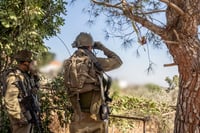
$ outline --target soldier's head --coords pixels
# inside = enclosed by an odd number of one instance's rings
[[[23,71],[28,71],[31,63],[32,61],[32,52],[31,52],[27,50],[20,50],[22,51],[18,51],[14,57],[17,62],[18,62],[20,69],[25,70]]]
[[[88,47],[92,48],[94,43],[92,36],[90,34],[83,32],[81,32],[76,38],[74,42],[72,43],[72,47],[75,48],[75,47],[78,48],[90,48]]]
[[[20,63],[21,62],[31,62],[32,60],[32,52],[31,52],[27,50],[20,50],[22,51],[18,51],[14,57],[16,61]]]

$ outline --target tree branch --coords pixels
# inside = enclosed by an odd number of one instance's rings
[[[169,41],[165,40],[164,42],[170,44],[180,44],[178,42],[174,41]]]
[[[100,2],[95,0],[91,0],[92,2],[98,5],[107,6],[105,7],[110,7],[117,8],[122,10],[123,9],[119,6],[117,6],[121,4],[122,3],[118,3],[114,5],[110,4],[107,2]]]
[[[170,64],[166,64],[162,65],[165,67],[169,67],[174,66],[179,64],[173,63]]]
[[[176,30],[174,29],[173,31],[178,41],[180,42],[180,39],[178,34]]]
[[[143,26],[157,34],[162,37],[164,36],[164,28],[161,27],[151,22],[146,19],[139,16],[133,15],[131,11],[129,14],[125,14],[127,17],[136,22],[139,23]]]
[[[160,1],[165,3],[170,7],[176,10],[180,15],[184,15],[185,14],[183,10],[178,7],[178,6],[171,2],[167,0],[160,0]]]
[[[134,11],[133,13],[134,7],[130,6],[126,1],[127,0],[122,0],[121,3],[115,4],[113,4],[113,5],[107,2],[100,2],[96,0],[90,0],[93,2],[98,5],[109,7],[116,8],[122,11],[125,16],[131,20],[141,24],[143,26],[157,34],[162,37],[164,37],[165,31],[164,33],[165,29],[155,24],[144,18],[137,15],[134,15]]]
[[[166,10],[156,10],[147,12],[141,13],[138,14],[142,14],[147,14],[145,15],[150,14],[162,12],[166,12]]]

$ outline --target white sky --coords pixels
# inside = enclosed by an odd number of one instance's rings
[[[116,39],[105,40],[103,31],[104,27],[104,20],[99,20],[94,26],[90,27],[86,24],[88,17],[86,14],[82,13],[82,8],[86,4],[82,2],[77,2],[78,6],[68,7],[68,14],[65,18],[66,20],[65,24],[61,29],[61,34],[58,35],[65,43],[72,54],[75,49],[72,49],[71,45],[77,35],[81,32],[86,32],[90,33],[95,41],[101,41],[104,45],[118,54],[121,58],[124,64],[119,68],[108,73],[113,77],[133,84],[137,84],[154,83],[163,86],[167,86],[167,82],[166,84],[165,79],[168,75],[171,78],[178,73],[177,66],[169,67],[163,67],[164,64],[172,63],[173,62],[167,53],[167,49],[163,48],[162,50],[158,49],[151,49],[150,52],[151,59],[154,63],[154,72],[148,76],[146,70],[148,66],[148,59],[147,54],[141,46],[140,51],[140,57],[136,58],[136,48],[139,46],[136,43],[134,48],[123,49],[118,40]],[[49,47],[51,52],[56,53],[56,60],[62,61],[70,56],[65,47],[60,40],[56,37],[49,40],[45,41],[46,45]]]

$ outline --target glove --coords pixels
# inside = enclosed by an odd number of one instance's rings
[[[107,48],[100,42],[94,42],[94,44],[93,48],[96,49],[103,51],[106,56],[111,57],[113,56],[111,55],[115,54]]]
[[[102,50],[104,47],[104,45],[100,42],[94,42],[94,44],[93,48],[96,49]]]

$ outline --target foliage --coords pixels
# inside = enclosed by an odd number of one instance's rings
[[[41,67],[39,66],[43,66],[47,64],[53,60],[55,59],[55,54],[50,52],[44,52],[40,54],[38,58],[40,59],[38,62],[38,66]]]
[[[112,113],[115,114],[127,114],[131,113],[136,115],[139,116],[156,115],[168,112],[170,110],[167,105],[168,104],[162,103],[157,103],[149,99],[138,98],[129,96],[116,96],[115,98],[114,96],[113,103],[111,105],[112,109]]]
[[[160,129],[158,129],[162,132],[170,131],[169,130],[169,125],[168,123],[169,121],[170,120],[165,117],[164,117],[161,115],[172,111],[173,111],[169,106],[169,105],[165,103],[157,102],[150,100],[151,99],[138,98],[131,96],[115,96],[110,106],[112,110],[111,109],[112,114],[125,116],[130,117],[134,116],[139,117],[146,117],[150,116],[150,118],[156,117],[158,123],[161,123],[158,125]],[[122,119],[116,118],[110,117],[110,125],[114,124],[117,127],[124,131],[130,130],[134,128],[134,120]]]
[[[161,91],[161,87],[155,84],[149,83],[150,84],[146,84],[145,87],[151,92],[160,92]]]
[[[168,132],[168,124],[169,120],[167,118],[163,117],[162,118],[162,114],[167,113],[172,111],[172,110],[169,106],[169,105],[163,102],[156,102],[150,99],[140,98],[139,98],[132,96],[124,96],[120,95],[120,90],[116,82],[113,82],[111,92],[112,90],[111,97],[113,98],[113,102],[109,105],[111,109],[111,113],[113,114],[127,116],[135,116],[144,117],[148,116],[152,117],[156,117],[158,120],[160,128],[161,131],[167,130]],[[45,103],[43,100],[43,110],[46,110],[48,113],[48,108],[52,109],[54,111],[58,114],[63,111],[64,111],[65,116],[61,115],[60,119],[61,123],[65,124],[69,122],[72,113],[69,109],[65,108],[70,106],[69,99],[68,99],[66,91],[63,85],[63,78],[58,76],[52,83],[50,88],[50,86],[49,85],[48,89],[51,94],[43,96],[43,99],[45,96],[47,101]],[[125,131],[128,129],[133,129],[134,127],[133,120],[121,119],[116,118],[110,117],[109,125],[111,126],[114,125],[123,131]],[[50,116],[48,118],[50,122]],[[50,101],[48,100],[47,99],[51,99]],[[48,104],[48,103],[52,103],[53,104]]]
[[[7,112],[5,110],[3,105],[2,100],[0,100],[1,104],[0,105],[1,112],[0,110],[0,132],[3,133],[10,133],[11,131],[10,126],[10,122],[8,118]],[[3,96],[0,96],[1,99],[2,97]]]
[[[110,91],[111,91],[112,95],[112,97],[116,95],[119,95],[120,92],[120,88],[119,84],[117,80],[113,80],[112,83]]]
[[[41,96],[40,94],[41,100],[41,108],[43,116],[43,126],[46,127],[46,132],[50,132],[49,131],[48,125],[52,122],[52,114],[56,114],[59,116],[59,120],[62,127],[63,127],[64,124],[69,123],[72,112],[72,109],[70,108],[70,104],[65,87],[62,85],[64,85],[63,81],[64,81],[62,76],[58,76],[49,84],[47,84],[41,88]]]
[[[167,88],[167,92],[169,92],[171,90],[176,89],[174,88],[178,87],[179,79],[178,75],[174,75],[176,76],[172,76],[174,77],[171,79],[168,77],[165,78],[165,81],[168,83],[169,87]]]
[[[63,0],[50,0],[46,1],[42,0],[1,0],[0,3],[0,52],[1,50],[0,57],[0,72],[4,71],[4,70],[13,65],[13,56],[16,54],[17,50],[26,49],[30,50],[38,56],[39,52],[41,57],[43,53],[47,51],[48,47],[44,46],[44,39],[48,39],[53,36],[60,32],[60,26],[64,25],[64,20],[61,15],[66,15],[66,10],[65,5],[68,3]],[[2,98],[1,94],[1,109],[0,116],[1,127],[0,129],[2,133],[10,132],[8,123],[9,123],[5,110],[3,109]],[[48,106],[48,104],[50,103],[46,102]]]
[[[172,111],[174,111],[170,108],[168,104],[163,102],[156,102],[150,99],[140,98],[139,98],[135,96],[124,96],[120,95],[121,92],[119,87],[117,84],[117,82],[113,82],[111,92],[111,96],[113,100],[113,102],[109,105],[111,109],[111,114],[121,115],[126,116],[130,116],[146,117],[148,116],[157,118],[160,127],[160,131],[164,132],[169,130],[169,119],[161,115]],[[48,92],[51,92],[45,95],[41,96],[46,99],[45,100],[43,99],[42,103],[43,112],[49,112],[50,110],[56,112],[58,115],[63,113],[63,111],[65,115],[60,115],[60,123],[63,124],[69,123],[72,112],[69,108],[70,104],[66,91],[64,87],[62,75],[60,75],[52,81],[51,85],[48,88]],[[134,127],[134,122],[133,120],[121,119],[116,118],[110,117],[109,125],[111,126],[114,125],[123,131],[127,132],[127,129],[133,129]],[[46,114],[46,119],[47,123],[48,125],[51,120],[50,114]],[[154,92],[150,92],[156,94],[155,90]]]
[[[64,20],[62,17],[66,12],[65,6],[67,3],[62,0],[57,1],[53,0],[44,1],[44,0],[1,0],[0,3],[0,37],[1,35],[0,42],[0,49],[1,53],[0,60],[1,61],[0,68],[1,71],[7,67],[12,63],[13,59],[13,55],[17,52],[16,49],[19,50],[24,49],[28,49],[37,53],[41,53],[48,50],[44,45],[43,39],[45,38],[47,39],[55,35],[60,32],[60,26],[64,25]]]

